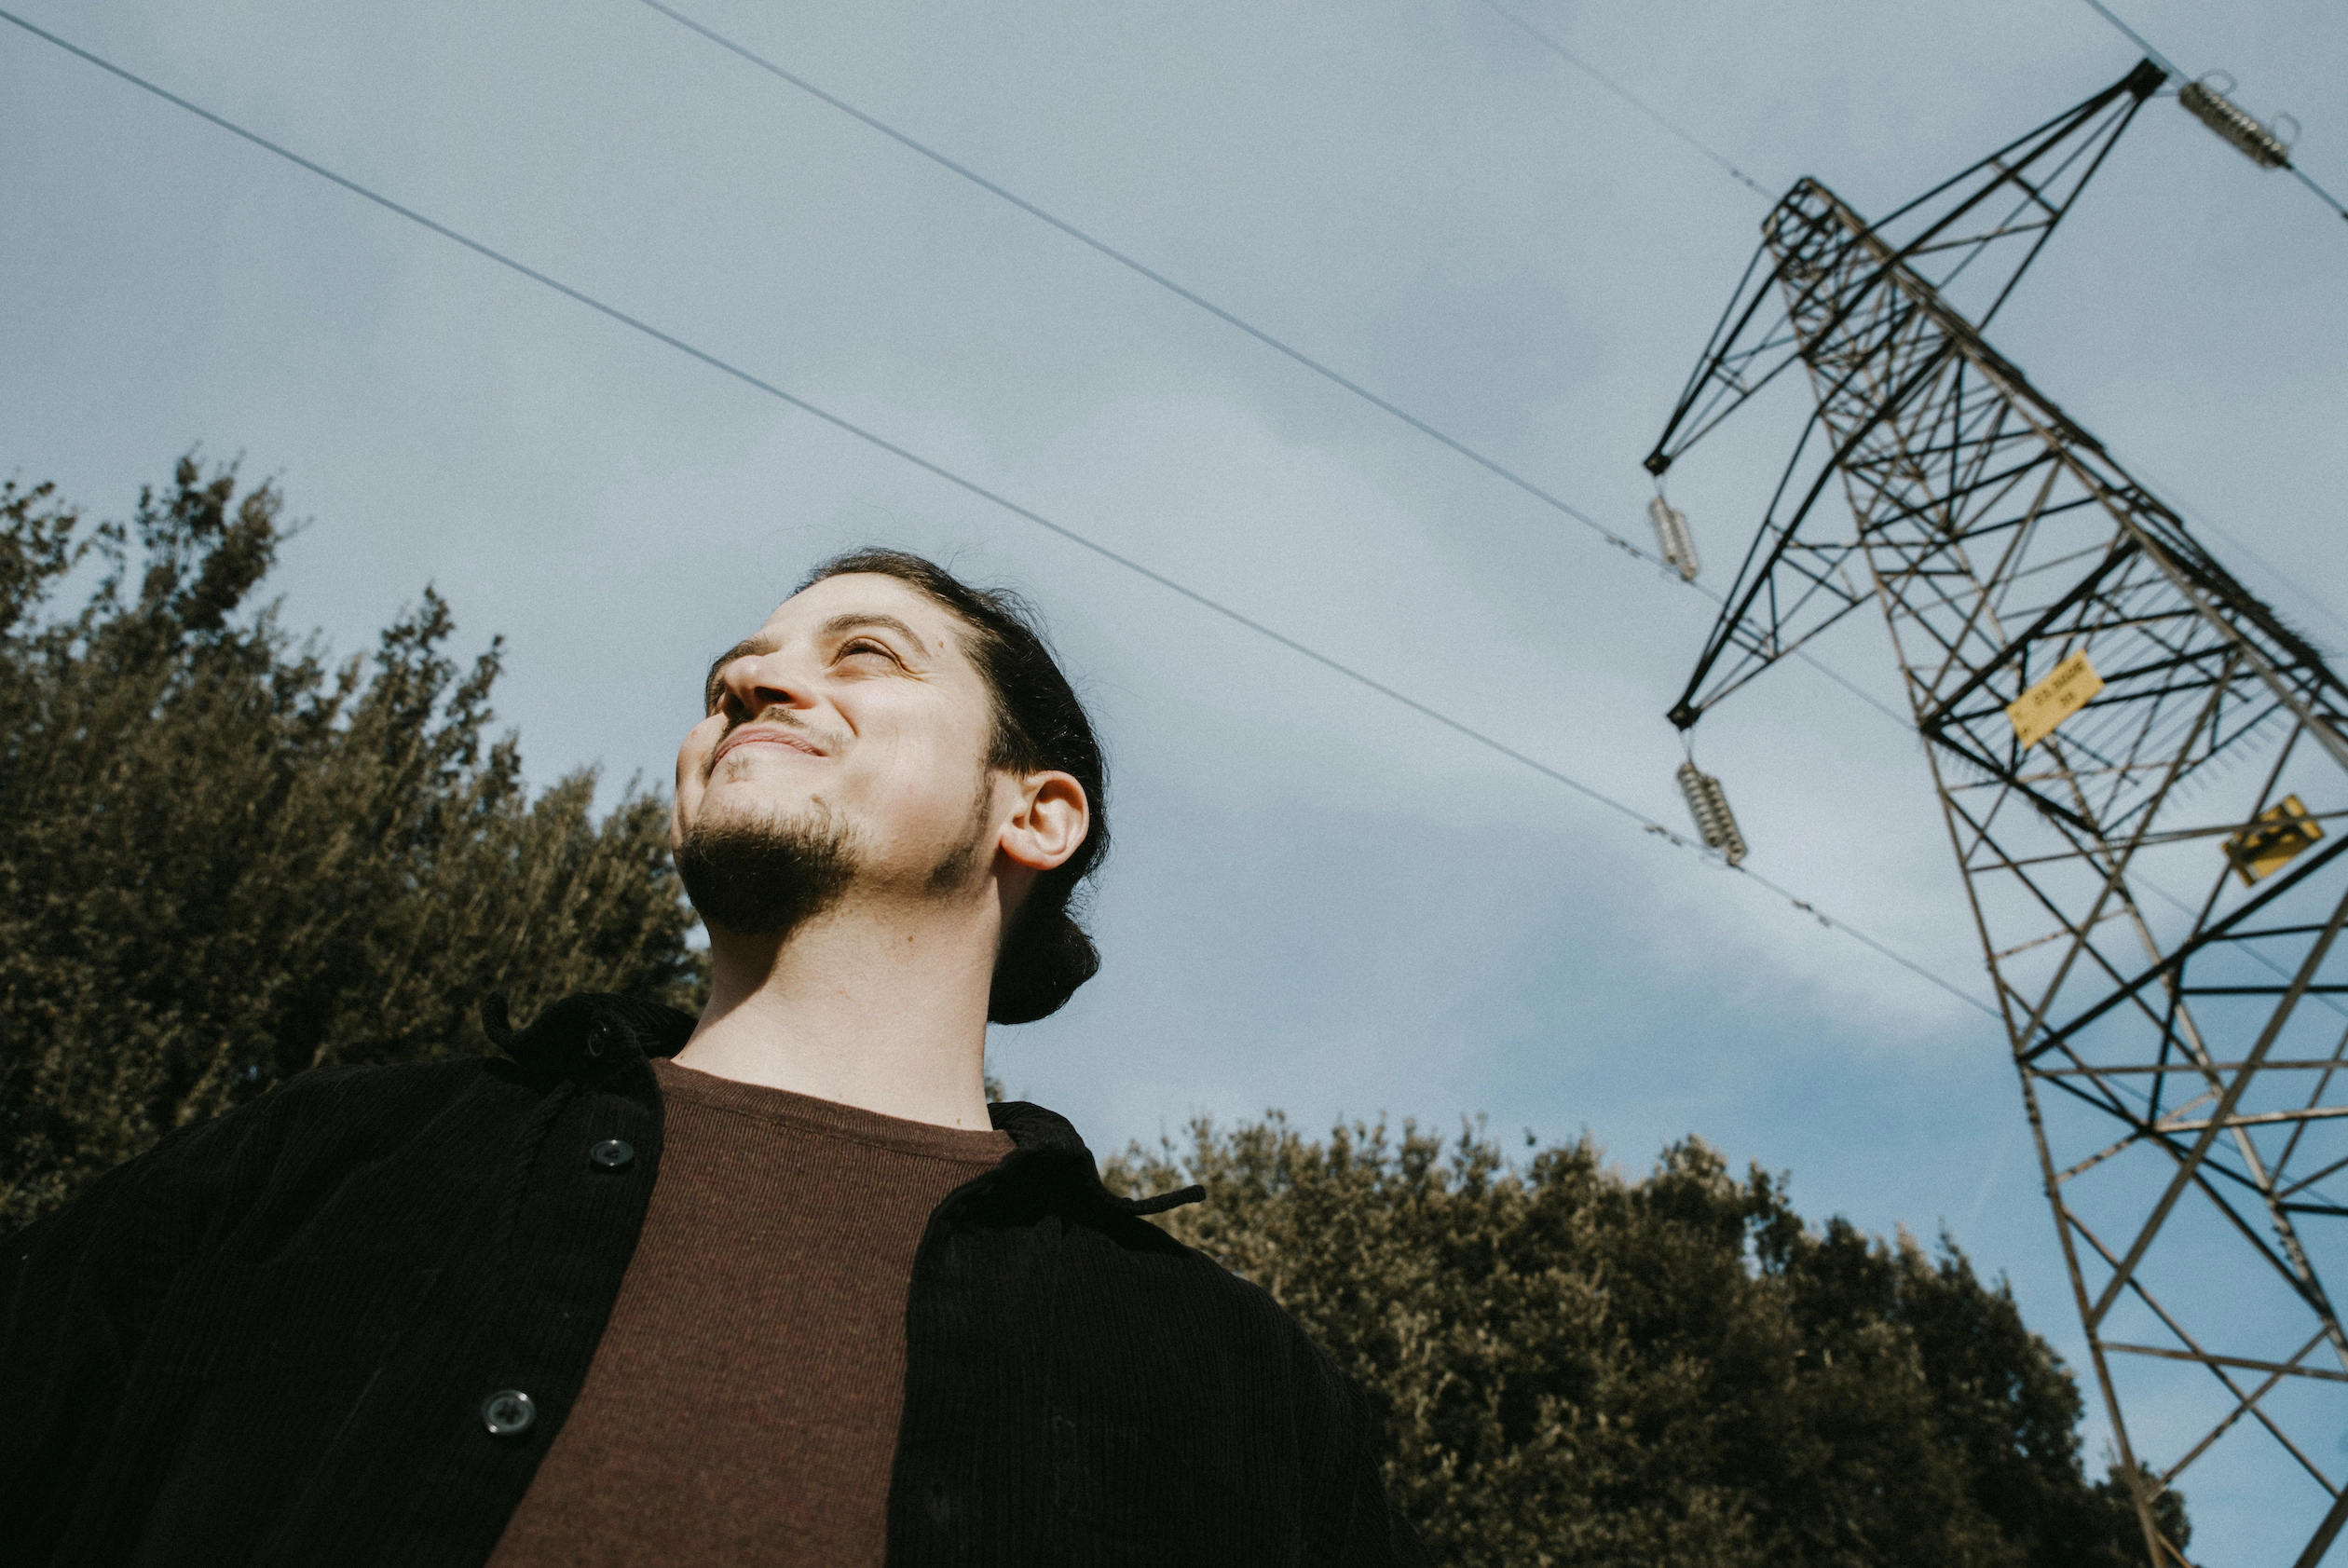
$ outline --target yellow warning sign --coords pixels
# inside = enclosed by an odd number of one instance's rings
[[[2050,674],[2024,692],[2006,711],[2021,746],[2026,750],[2038,743],[2105,689],[2082,648],[2061,661]]]
[[[2296,795],[2289,795],[2277,805],[2260,813],[2251,825],[2225,840],[2225,852],[2246,886],[2273,872],[2323,837],[2323,831]]]

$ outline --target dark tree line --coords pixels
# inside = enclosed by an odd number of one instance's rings
[[[28,1221],[174,1126],[210,1116],[318,1063],[397,1060],[487,1049],[475,1012],[485,991],[509,989],[518,1016],[573,989],[620,989],[689,1002],[699,983],[687,910],[667,861],[664,800],[633,793],[597,822],[592,771],[575,772],[531,798],[513,739],[490,735],[498,645],[463,668],[446,651],[454,629],[446,605],[428,589],[368,657],[331,662],[315,639],[296,642],[255,596],[285,536],[279,495],[182,460],[171,484],[144,494],[130,523],[90,525],[46,486],[0,485],[0,1233]]]
[[[498,644],[466,667],[452,658],[449,610],[429,589],[366,657],[335,661],[255,598],[285,538],[279,495],[188,462],[125,523],[89,524],[45,486],[0,485],[0,1234],[37,1217],[173,1127],[217,1113],[317,1063],[403,1060],[487,1051],[477,1002],[503,989],[520,1018],[573,989],[618,990],[696,1007],[705,984],[666,848],[664,798],[631,791],[598,820],[592,770],[527,792],[514,739],[491,734]],[[2082,1470],[2076,1384],[2003,1291],[1982,1284],[1959,1252],[1806,1227],[1766,1175],[1736,1179],[1700,1141],[1675,1146],[1643,1180],[1611,1172],[1587,1142],[1543,1150],[1513,1167],[1489,1141],[1350,1126],[1314,1142],[1275,1118],[1111,1162],[1112,1182],[1154,1189],[1203,1179],[1211,1202],[1167,1217],[1168,1228],[1270,1288],[1337,1357],[1369,1394],[1392,1436],[1391,1486],[1445,1567],[2092,1568],[2143,1561],[2121,1488]]]
[[[1911,1239],[1872,1240],[1840,1220],[1808,1228],[1763,1171],[1738,1180],[1700,1139],[1677,1144],[1640,1180],[1607,1168],[1588,1140],[1540,1150],[1520,1167],[1470,1132],[1450,1144],[1414,1129],[1345,1125],[1315,1142],[1276,1115],[1224,1131],[1198,1123],[1187,1149],[1131,1150],[1110,1168],[1112,1182],[1135,1193],[1204,1182],[1209,1201],[1163,1217],[1162,1225],[1269,1289],[1328,1347],[1374,1402],[1394,1443],[1388,1485],[1447,1568],[2117,1568],[2148,1561],[2123,1476],[2090,1482],[2081,1460],[2078,1387],[2051,1348],[2026,1327],[2008,1290],[1985,1285],[1952,1243],[1930,1255]],[[2188,1538],[2181,1504],[2171,1494],[2170,1540]]]

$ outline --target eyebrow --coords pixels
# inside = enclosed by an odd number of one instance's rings
[[[762,631],[735,644],[711,662],[704,683],[704,707],[715,709],[724,670],[738,659],[772,652],[780,646],[778,638]],[[831,617],[819,629],[819,635],[826,641],[861,627],[877,627],[895,632],[919,649],[924,648],[921,635],[900,619],[885,613],[848,612]]]
[[[851,630],[864,626],[875,626],[894,631],[912,643],[916,649],[926,651],[922,639],[910,626],[896,617],[882,613],[848,612],[835,616],[824,623],[819,634],[826,638],[842,634]]]

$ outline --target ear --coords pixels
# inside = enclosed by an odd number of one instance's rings
[[[1015,780],[1020,791],[1019,804],[1001,833],[998,848],[1014,863],[1035,872],[1046,871],[1061,866],[1082,847],[1089,829],[1089,804],[1082,784],[1067,772],[1046,770]]]

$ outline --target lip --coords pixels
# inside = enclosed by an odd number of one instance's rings
[[[824,750],[797,732],[770,725],[747,725],[737,729],[721,742],[713,755],[712,767],[744,745],[778,745],[817,757],[828,756]]]

